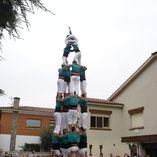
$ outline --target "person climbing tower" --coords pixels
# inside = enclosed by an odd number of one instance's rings
[[[64,49],[62,58],[63,62],[63,64],[66,64],[64,65],[68,64],[68,60],[67,59],[70,52],[75,52],[74,59],[72,60],[77,60],[78,64],[81,64],[81,52],[78,46],[78,39],[73,35],[70,26],[69,28],[69,33],[66,37],[65,41],[66,47]]]
[[[56,123],[53,133],[58,135],[60,133],[61,129],[61,122],[62,120],[61,111],[63,103],[63,100],[61,99],[56,98],[56,104],[54,114],[54,116]]]
[[[87,84],[85,72],[87,69],[85,66],[81,66],[80,75],[80,84],[81,96],[83,97],[87,97],[87,93],[86,90]]]
[[[62,63],[61,68],[58,69],[58,73],[57,88],[57,97],[56,95],[57,99],[59,98],[60,99],[64,97],[64,93],[66,92],[66,88],[65,79],[66,70],[64,69],[65,65],[63,64]]]
[[[79,96],[77,95],[79,95],[79,91],[80,77],[81,66],[78,64],[76,60],[74,60],[71,65],[68,66],[71,68],[71,73],[70,82],[71,80],[70,87],[70,94],[75,95]]]

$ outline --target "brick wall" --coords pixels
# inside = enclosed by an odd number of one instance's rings
[[[17,124],[17,129],[16,131],[17,135],[28,135],[39,136],[40,134],[41,129],[46,127],[49,126],[50,119],[52,122],[53,118],[51,116],[39,115],[25,114],[21,114],[20,112]],[[6,112],[2,112],[0,126],[1,124],[0,129],[0,134],[10,134],[11,130],[12,118],[12,113]],[[26,120],[28,119],[34,119],[41,120],[41,127],[39,128],[27,128],[26,125]]]
[[[11,130],[12,118],[12,113],[2,112],[1,117],[1,121],[0,125],[1,125],[0,133],[3,134],[10,134]]]

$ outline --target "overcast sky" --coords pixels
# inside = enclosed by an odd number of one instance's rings
[[[65,47],[64,39],[68,33],[68,26],[70,26],[74,35],[79,39],[79,47],[82,54],[82,65],[87,66],[87,93],[88,97],[107,99],[138,67],[154,52],[157,50],[157,0],[82,0],[43,0],[46,7],[56,14],[55,16],[40,10],[35,10],[35,14],[29,14],[28,19],[31,25],[28,30],[25,26],[20,30],[22,39],[18,40],[11,39],[6,35],[4,40],[2,41],[3,47],[3,51],[2,55],[6,60],[0,62],[0,88],[4,90],[7,96],[0,97],[0,106],[10,106],[12,102],[12,97],[21,97],[20,104],[28,106],[49,107],[54,107],[57,88],[58,69],[62,63],[63,48]],[[70,53],[68,60],[71,63],[74,53]]]

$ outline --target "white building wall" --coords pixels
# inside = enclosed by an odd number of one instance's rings
[[[25,143],[31,143],[36,144],[40,143],[40,137],[38,136],[29,136],[17,135],[16,138],[16,143],[15,150],[19,151],[20,150],[21,150],[20,146],[24,146]],[[10,135],[6,134],[0,134],[0,149],[2,149],[2,151],[9,151],[10,145]]]
[[[121,138],[123,135],[123,129],[122,116],[123,110],[122,108],[108,107],[104,106],[106,105],[100,106],[99,105],[91,106],[89,104],[89,108],[94,109],[101,110],[105,110],[112,111],[111,118],[111,130],[91,130],[89,124],[90,126],[90,114],[89,112],[88,121],[89,123],[87,132],[88,144],[88,149],[90,144],[91,146],[92,144],[92,153],[94,157],[100,156],[100,150],[99,145],[103,145],[103,147],[102,151],[104,156],[106,157],[110,157],[110,153],[111,155],[112,153],[113,157],[118,156],[124,156],[125,152],[129,154],[129,148],[127,144],[123,143],[121,143]]]
[[[157,60],[156,60],[151,64],[134,80],[124,89],[124,91],[117,96],[115,97],[113,101],[118,102],[125,104],[125,106],[123,110],[123,119],[124,135],[122,136],[130,136],[143,135],[156,134],[157,130],[157,113],[156,115],[157,107],[157,95],[156,97],[157,89],[157,75],[156,71],[157,67]],[[144,106],[144,112],[143,110],[144,118],[144,129],[139,129],[137,133],[137,130],[135,133],[133,130],[129,130],[130,126],[130,119],[129,115],[128,110],[140,107],[141,107]]]
[[[2,151],[8,151],[10,147],[10,135],[6,134],[0,134],[0,149],[2,149]]]
[[[30,143],[35,144],[39,144],[40,142],[40,137],[38,136],[29,136],[17,135],[16,138],[16,145],[15,149],[18,151],[21,150],[20,146],[24,146],[25,143],[29,143],[32,144]]]

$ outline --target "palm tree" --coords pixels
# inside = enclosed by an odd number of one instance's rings
[[[54,14],[50,11],[45,7],[44,6],[42,2],[41,4],[41,0],[0,0],[0,43],[3,36],[3,30],[6,30],[9,34],[9,35],[14,37],[16,38],[20,38],[19,32],[18,29],[21,28],[21,24],[24,22],[28,29],[29,26],[29,23],[27,19],[27,13],[29,12],[34,13],[34,7],[39,8],[45,11],[51,12],[52,14]]]

